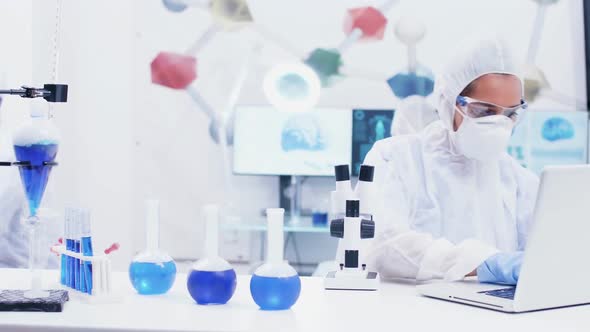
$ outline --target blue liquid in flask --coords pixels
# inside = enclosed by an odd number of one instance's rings
[[[261,276],[254,274],[251,279],[250,286],[251,293],[254,300],[262,310],[282,310],[289,309],[297,300],[299,296],[301,288],[301,283],[298,275],[287,277],[271,277]]]
[[[222,271],[208,271],[192,270],[189,275],[187,281],[187,287],[192,298],[199,304],[224,304],[228,302],[234,294],[237,284],[235,271],[232,269]]]
[[[58,150],[58,144],[51,142],[41,142],[30,145],[15,145],[14,148],[17,160],[22,161],[28,161],[32,164],[29,166],[20,166],[19,169],[22,181],[28,201],[29,210],[30,216],[36,216],[40,204],[43,197],[52,167],[43,165],[44,162],[50,162],[54,161]]]
[[[132,284],[139,294],[146,295],[151,295],[164,294],[173,286],[176,275],[176,266],[173,260],[166,262],[159,263],[145,262],[131,262],[129,269],[129,275]]]

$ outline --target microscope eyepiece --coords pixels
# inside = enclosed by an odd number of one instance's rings
[[[373,182],[374,174],[374,166],[366,165],[361,165],[359,175],[359,181],[369,182]]]
[[[347,165],[336,165],[335,168],[335,174],[336,180],[337,182],[350,180],[350,175],[349,166]]]

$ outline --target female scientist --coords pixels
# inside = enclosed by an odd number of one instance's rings
[[[385,278],[397,277],[424,280],[439,278],[454,280],[476,275],[480,281],[513,284],[517,282],[537,192],[538,178],[520,165],[505,152],[514,127],[526,105],[523,99],[523,83],[516,73],[516,66],[507,48],[500,40],[493,38],[477,42],[470,48],[463,44],[456,45],[465,50],[453,60],[437,78],[435,91],[440,119],[415,135],[397,136],[377,142],[365,159],[365,163],[376,166],[376,177],[383,204],[375,213],[378,234],[367,253],[370,266]]]

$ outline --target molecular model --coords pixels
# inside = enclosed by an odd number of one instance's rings
[[[321,89],[331,87],[347,72],[348,76],[355,76],[347,70],[343,71],[343,54],[353,45],[360,42],[373,42],[383,40],[388,21],[386,14],[398,1],[394,0],[386,0],[379,6],[364,6],[347,10],[343,25],[345,37],[335,48],[316,48],[304,55],[284,40],[255,24],[246,0],[162,0],[164,5],[169,11],[179,13],[191,7],[207,10],[213,18],[213,23],[199,38],[182,53],[160,52],[151,63],[151,75],[153,83],[177,90],[184,90],[201,110],[205,112],[210,119],[210,135],[218,143],[220,139],[219,132],[225,132],[224,139],[226,144],[232,144],[231,125],[233,110],[246,74],[239,74],[225,112],[215,112],[192,84],[198,77],[197,62],[197,54],[220,31],[230,32],[250,26],[266,40],[273,42],[293,55],[301,61],[273,65],[265,76],[263,86],[266,97],[273,106],[279,110],[302,111],[313,109],[320,97]],[[426,25],[416,18],[402,17],[394,24],[395,37],[407,47],[407,67],[387,78],[381,77],[372,79],[386,82],[395,96],[401,100],[411,96],[423,97],[421,103],[427,104],[426,97],[432,93],[434,86],[434,75],[430,69],[420,64],[417,57],[417,44],[423,40],[426,34]],[[532,103],[541,95],[551,98],[565,104],[574,104],[578,107],[585,107],[581,102],[557,92],[551,88],[542,70],[535,65],[546,9],[559,0],[534,0],[538,6],[526,59],[525,76],[525,98]],[[246,73],[251,59],[243,63],[243,72]]]
[[[383,39],[388,20],[384,15],[399,1],[395,0],[388,0],[378,7],[367,6],[349,9],[346,14],[343,26],[343,30],[346,36],[335,48],[316,48],[301,59],[301,63],[278,64],[271,69],[265,78],[264,89],[267,98],[272,105],[281,110],[299,111],[313,108],[319,99],[321,87],[331,87],[343,75],[342,70],[344,64],[342,60],[343,55],[355,42],[366,42],[379,41]]]
[[[218,32],[236,30],[241,28],[252,22],[252,17],[245,1],[225,0],[198,1],[194,0],[163,0],[164,7],[173,12],[181,12],[192,6],[208,9],[212,16],[213,22],[203,34],[192,43],[184,53],[160,52],[151,63],[151,78],[153,83],[177,90],[185,90],[193,100],[207,115],[211,119],[210,132],[211,136],[217,143],[220,139],[219,127],[224,125],[219,116],[192,85],[197,78],[197,53],[210,42]]]
[[[347,36],[335,49],[319,48],[312,51],[306,56],[300,57],[300,53],[283,40],[254,24],[252,15],[245,0],[163,0],[164,5],[170,12],[180,13],[192,7],[208,10],[214,20],[211,25],[184,53],[160,52],[151,63],[151,72],[152,82],[175,90],[184,90],[211,120],[210,133],[215,142],[219,142],[219,133],[222,127],[228,130],[226,143],[231,144],[232,138],[228,129],[231,127],[231,114],[235,105],[228,105],[226,114],[220,117],[192,85],[198,77],[196,54],[220,31],[233,31],[250,25],[266,39],[270,40],[293,55],[301,59],[301,63],[280,64],[270,69],[264,80],[264,90],[270,103],[280,110],[308,110],[314,107],[319,99],[321,88],[331,86],[341,74],[342,54],[357,41],[375,41],[383,39],[387,22],[385,14],[398,0],[388,0],[377,8],[370,6],[348,9],[343,29]],[[238,95],[241,87],[238,83],[235,90]]]
[[[402,71],[386,81],[397,98],[403,99],[410,96],[416,95],[425,97],[432,93],[434,86],[434,76],[431,70],[418,64],[416,49],[417,43],[423,39],[426,33],[426,27],[422,22],[414,18],[406,17],[402,17],[397,23],[395,27],[395,36],[407,46],[408,66],[407,71]]]
[[[347,50],[357,41],[377,41],[383,39],[386,26],[387,20],[383,13],[387,12],[397,1],[393,0],[389,0],[378,8],[372,7],[364,7],[349,9],[344,24],[344,31],[347,35],[336,49],[332,49],[318,48],[312,51],[304,61],[308,65],[316,72],[320,79],[323,86],[329,86],[339,74],[340,67],[342,66],[342,54]]]

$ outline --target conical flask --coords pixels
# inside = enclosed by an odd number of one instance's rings
[[[31,113],[31,121],[17,130],[13,137],[14,149],[19,168],[21,179],[27,199],[29,211],[29,217],[36,217],[38,209],[41,203],[58,150],[59,142],[59,135],[57,130],[48,118],[46,113],[41,107],[34,107]]]

